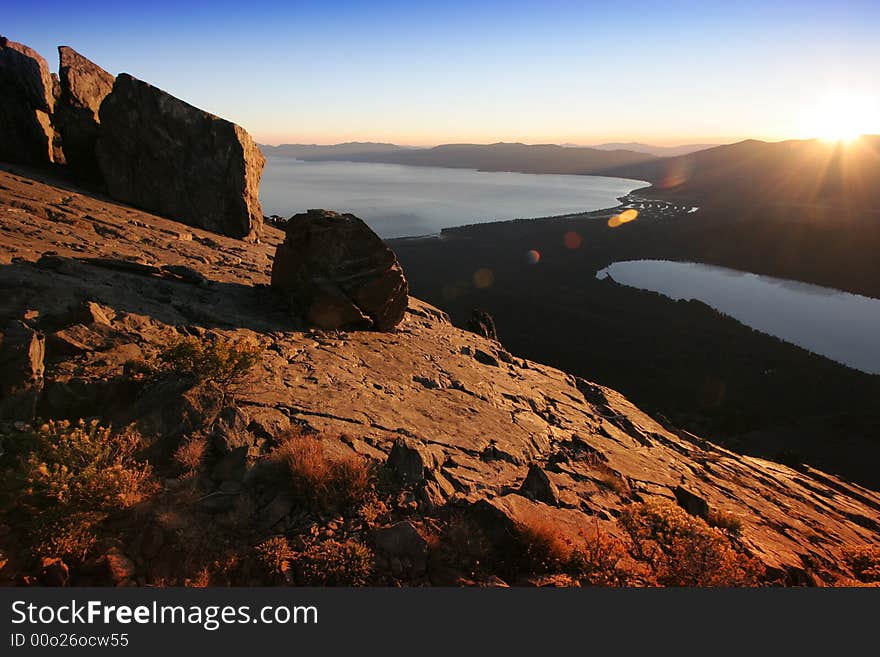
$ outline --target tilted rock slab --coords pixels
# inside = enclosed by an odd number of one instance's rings
[[[51,124],[51,116],[54,106],[53,83],[47,62],[37,52],[26,46],[0,37],[0,160],[35,165],[46,165],[57,160],[53,146],[54,130]]]
[[[100,168],[110,195],[119,200],[193,226],[236,238],[257,238],[261,232],[263,217],[258,195],[259,183],[266,160],[247,132],[239,126],[190,105],[149,84],[123,73],[116,78],[112,91],[101,104],[99,115],[101,127],[96,150]]]
[[[59,72],[60,92],[55,107],[54,123],[61,136],[66,163],[73,173],[82,180],[98,183],[103,181],[95,150],[100,126],[99,111],[104,98],[112,91],[115,77],[68,46],[59,46]]]
[[[362,220],[351,214],[340,214],[324,210],[311,210],[291,217],[286,226],[286,239],[277,249],[272,272],[272,287],[282,292],[307,321],[323,329],[350,328],[372,328],[383,331],[391,330],[402,320],[408,303],[408,287],[406,279],[394,253]]]

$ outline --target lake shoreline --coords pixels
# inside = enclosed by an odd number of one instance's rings
[[[276,157],[268,160],[260,192],[265,215],[287,216],[315,207],[356,214],[385,240],[432,236],[454,227],[511,220],[516,217],[529,216],[538,219],[607,210],[645,182],[626,179],[593,175],[552,174],[542,175],[512,172],[488,172],[465,168],[421,167],[397,164],[327,161],[311,161]]]
[[[867,374],[880,375],[880,351],[874,338],[880,330],[880,300],[803,282],[760,275],[750,272],[700,263],[663,260],[632,260],[615,262],[596,273],[597,280],[609,280],[616,284],[663,295],[674,301],[695,300],[706,304],[718,312],[764,334],[773,336],[813,353]]]

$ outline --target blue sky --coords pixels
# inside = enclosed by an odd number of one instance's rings
[[[56,45],[68,44],[113,73],[128,72],[194,104],[244,125],[259,141],[325,143],[352,140],[379,140],[422,145],[462,141],[485,142],[502,141],[590,143],[637,140],[662,144],[804,137],[815,125],[848,122],[847,108],[859,103],[864,118],[879,96],[880,3],[856,1],[625,2],[516,2],[279,2],[243,1],[126,3],[101,1],[6,1],[0,12],[0,33],[37,49],[57,69]]]

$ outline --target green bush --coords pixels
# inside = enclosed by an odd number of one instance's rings
[[[156,355],[160,371],[204,381],[211,380],[222,386],[228,386],[236,382],[260,362],[263,351],[262,347],[254,341],[244,339],[228,340],[218,339],[205,341],[190,337],[184,337],[169,343]]]

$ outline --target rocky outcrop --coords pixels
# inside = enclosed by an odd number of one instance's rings
[[[26,46],[0,37],[0,160],[36,165],[44,165],[57,161],[54,146],[55,136],[51,121],[54,103],[53,84],[47,63],[38,53]]]
[[[351,214],[340,214],[324,210],[311,210],[294,216],[287,222],[285,242],[277,248],[272,273],[272,287],[282,293],[307,321],[321,328],[371,328],[383,331],[391,330],[402,320],[407,306],[408,285],[395,255],[363,221]]]
[[[99,165],[110,195],[117,199],[190,225],[232,237],[253,239],[259,236],[263,217],[258,195],[259,184],[265,159],[247,132],[239,126],[203,111],[127,74],[120,74],[100,108],[99,117],[101,128],[96,151]]]
[[[54,123],[61,136],[66,164],[77,177],[87,182],[98,183],[103,181],[95,152],[100,123],[99,114],[100,106],[113,87],[114,77],[110,74],[68,46],[59,46],[59,93],[55,108]]]
[[[494,319],[491,314],[486,311],[476,309],[472,309],[471,316],[467,323],[465,328],[470,331],[489,339],[497,341],[498,337]]]
[[[18,321],[46,333],[46,406],[49,387],[92,399],[90,408],[141,413],[144,429],[171,443],[200,425],[219,461],[210,472],[219,492],[203,502],[228,501],[237,484],[250,486],[266,458],[242,475],[244,454],[257,440],[263,447],[288,425],[319,433],[327,450],[358,454],[374,463],[386,463],[402,483],[413,517],[397,518],[369,534],[379,558],[421,566],[423,543],[416,535],[433,536],[430,525],[421,527],[417,514],[472,512],[489,518],[488,526],[506,534],[530,518],[547,518],[575,542],[597,529],[612,536],[621,531],[616,519],[639,502],[669,501],[700,517],[727,519],[738,528],[736,543],[776,574],[798,581],[833,581],[842,571],[840,551],[847,546],[880,546],[880,494],[805,465],[796,468],[734,452],[652,418],[615,391],[534,362],[506,356],[498,343],[452,326],[443,312],[412,297],[394,334],[369,331],[347,332],[309,329],[281,309],[269,284],[272,254],[284,235],[270,226],[262,244],[251,245],[0,170],[0,327]],[[209,386],[195,386],[182,393],[150,386],[125,399],[124,371],[133,358],[151,359],[167,341],[186,335],[254,340],[264,347],[259,364],[235,389],[236,411]],[[283,490],[269,488],[255,511],[256,524],[276,533],[303,524],[296,499]],[[167,265],[188,266],[206,279],[204,283],[167,274]],[[65,353],[51,353],[61,342],[71,345]]]
[[[14,320],[9,323],[0,334],[0,418],[23,420],[33,419],[36,405],[43,383],[45,346],[45,337],[21,321]]]

